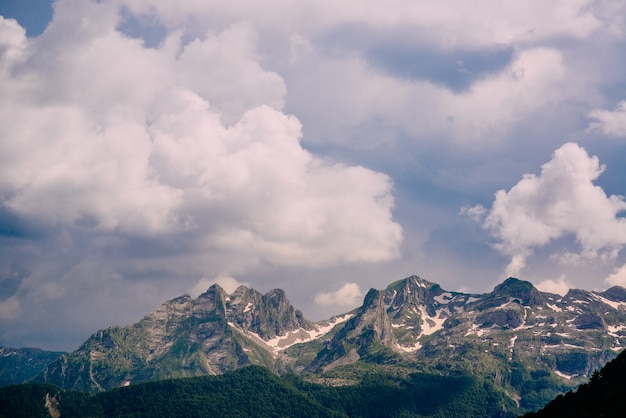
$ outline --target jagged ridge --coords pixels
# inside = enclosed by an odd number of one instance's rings
[[[82,390],[104,390],[137,382],[164,378],[219,374],[252,364],[262,365],[273,370],[278,370],[274,346],[289,345],[284,340],[289,341],[295,333],[301,342],[315,333],[319,329],[290,304],[282,290],[273,290],[264,295],[242,285],[230,296],[219,285],[214,285],[196,299],[186,295],[170,300],[135,324],[127,327],[112,327],[96,332],[76,351],[59,359],[47,367],[38,379],[68,388]]]

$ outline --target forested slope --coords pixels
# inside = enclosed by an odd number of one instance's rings
[[[167,380],[145,383],[94,394],[90,393],[63,390],[53,385],[39,384],[14,385],[0,389],[0,417],[47,417],[46,396],[63,418],[84,417],[182,417],[307,417],[502,417],[514,417],[515,406],[490,384],[467,375],[460,375],[448,377],[419,373],[401,379],[376,372],[369,373],[358,385],[328,386],[309,382],[296,375],[278,376],[259,366],[249,366],[224,375]],[[27,405],[30,411],[25,415],[21,412]]]

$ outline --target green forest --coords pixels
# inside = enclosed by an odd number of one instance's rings
[[[63,390],[50,384],[30,383],[0,388],[0,418],[50,417],[45,405],[47,395],[62,418],[81,417],[170,418],[211,417],[343,417],[515,417],[515,405],[486,382],[482,382],[468,375],[445,376],[417,373],[400,379],[374,372],[365,376],[359,384],[347,386],[331,386],[312,383],[296,375],[278,376],[261,367],[249,366],[224,375],[158,381],[129,386],[95,394]]]

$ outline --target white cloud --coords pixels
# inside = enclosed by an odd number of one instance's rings
[[[84,3],[76,10],[69,1],[56,4],[55,20],[41,37],[30,41],[15,35],[15,25],[3,26],[11,45],[29,44],[19,63],[4,56],[1,62],[11,70],[1,73],[3,100],[0,106],[0,174],[4,206],[23,216],[53,225],[165,238],[169,233],[192,233],[200,246],[280,264],[326,265],[336,263],[386,260],[396,256],[402,237],[401,227],[392,219],[393,199],[389,177],[362,167],[327,163],[301,147],[301,126],[298,120],[281,112],[285,86],[281,77],[261,67],[255,48],[254,31],[241,23],[181,46],[181,36],[174,32],[159,49],[150,49],[114,30],[120,20],[110,3]]]
[[[590,127],[592,129],[597,129],[610,136],[621,137],[626,137],[626,101],[622,101],[618,103],[613,111],[605,110],[600,110],[598,109],[591,112],[589,116],[592,120]]]
[[[447,91],[442,104],[447,111],[447,126],[453,136],[459,140],[476,142],[482,137],[492,138],[501,136],[513,126],[541,108],[552,105],[575,93],[570,88],[574,80],[566,80],[566,71],[561,53],[556,50],[547,48],[534,48],[519,52],[509,66],[494,76],[475,83],[467,94],[453,94]]]
[[[612,286],[619,286],[626,287],[626,264],[620,267],[615,269],[607,278],[606,276],[605,282]]]
[[[460,215],[466,215],[475,222],[482,222],[488,211],[481,205],[476,205],[471,207],[462,207],[460,211]]]
[[[565,275],[561,275],[556,279],[546,279],[536,284],[536,288],[541,291],[551,293],[558,294],[563,296],[573,287],[566,279]]]
[[[315,1],[305,0],[296,3],[284,0],[274,0],[261,4],[245,1],[217,2],[200,2],[193,0],[166,2],[158,0],[126,0],[122,2],[135,13],[155,13],[166,25],[175,26],[184,23],[219,22],[223,24],[238,19],[254,22],[257,26],[278,28],[288,32],[300,32],[306,35],[328,31],[335,27],[347,24],[368,26],[383,30],[417,28],[415,35],[427,42],[445,46],[458,45],[475,47],[493,43],[504,44],[514,42],[545,40],[557,37],[585,38],[604,28],[603,21],[607,18],[600,7],[595,7],[592,0],[529,1],[521,5],[517,3],[486,0],[466,4],[453,0],[434,2],[399,0],[384,2],[349,0],[340,4],[329,0]]]
[[[513,126],[543,109],[553,109],[557,103],[588,99],[590,93],[558,49],[541,46],[542,41],[563,38],[584,39],[606,29],[606,21],[614,16],[587,0],[546,2],[537,1],[523,6],[488,0],[463,6],[454,1],[435,3],[400,0],[384,5],[373,2],[288,2],[276,0],[262,6],[243,1],[225,3],[186,1],[171,3],[152,0],[128,0],[123,3],[135,14],[150,14],[171,28],[187,25],[200,25],[195,31],[203,33],[212,26],[227,28],[223,33],[189,45],[189,50],[202,45],[206,56],[194,71],[202,71],[216,79],[229,79],[251,70],[259,59],[282,71],[287,83],[281,90],[274,73],[256,73],[256,90],[251,94],[248,82],[224,87],[200,81],[212,106],[216,100],[233,111],[239,106],[227,103],[233,96],[246,98],[242,102],[256,102],[255,94],[265,95],[265,103],[270,104],[270,95],[261,92],[273,91],[272,106],[278,108],[284,99],[280,93],[284,93],[290,109],[300,116],[324,122],[307,126],[308,141],[377,144],[398,133],[420,139],[447,136],[468,144],[501,140]],[[479,54],[515,46],[515,53],[508,65],[476,79],[468,90],[460,93],[435,84],[430,80],[410,80],[380,71],[368,59],[368,50],[380,46],[381,40],[391,45],[406,45],[408,49],[405,60],[411,57],[413,49],[427,48],[431,51],[467,51]],[[270,50],[262,57],[251,54],[239,56],[220,44],[221,39],[239,39],[240,47],[250,50],[250,36]],[[214,68],[211,62],[225,57],[241,65],[228,67],[229,71]],[[339,32],[356,41],[336,41]]]
[[[498,241],[496,246],[502,253],[510,256],[509,273],[516,274],[525,266],[526,259],[532,252],[534,248],[541,247],[565,235],[573,235],[581,247],[581,255],[588,258],[604,257],[614,258],[626,240],[626,219],[618,215],[626,209],[626,203],[622,196],[607,196],[602,188],[593,184],[604,170],[597,157],[588,155],[584,149],[574,143],[567,143],[555,151],[552,160],[542,166],[541,175],[528,174],[508,191],[502,190],[497,192],[491,209],[483,224]]]
[[[335,291],[317,293],[314,298],[314,303],[321,305],[332,305],[349,306],[351,307],[359,304],[363,295],[362,291],[357,283],[348,282],[343,285],[343,286]]]
[[[228,27],[218,34],[209,34],[204,40],[196,39],[184,47],[176,62],[176,76],[192,90],[218,109],[224,123],[229,124],[236,122],[248,110],[266,104],[277,110],[283,110],[286,87],[282,78],[274,72],[264,70],[260,64],[261,55],[256,52],[257,35],[249,24],[237,23]]]
[[[23,54],[27,43],[26,40],[26,31],[13,19],[7,19],[1,16],[0,17],[0,51],[2,54],[2,64],[1,68],[3,72],[7,70],[10,65],[16,61],[20,60]]]
[[[467,146],[485,143],[501,142],[515,126],[543,109],[550,109],[564,101],[586,95],[588,88],[581,86],[576,76],[569,74],[561,52],[553,48],[525,48],[514,54],[510,63],[498,71],[476,80],[466,91],[456,92],[428,80],[399,78],[376,69],[362,57],[349,54],[338,57],[329,57],[316,50],[301,52],[299,60],[290,68],[290,74],[298,75],[290,86],[290,104],[294,111],[326,120],[324,125],[308,127],[314,140],[338,142],[356,141],[377,144],[400,132],[416,141],[431,138],[449,138]],[[368,126],[370,131],[361,132],[355,137],[355,127]],[[313,65],[317,70],[313,75],[309,72]]]

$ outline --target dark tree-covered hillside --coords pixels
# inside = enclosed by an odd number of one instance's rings
[[[559,396],[538,412],[526,414],[524,418],[557,418],[561,417],[574,418],[592,417],[596,418],[605,417],[623,417],[626,413],[626,351],[622,351],[615,359],[608,363],[599,371],[594,372],[589,382],[578,387],[578,389]]]
[[[515,417],[515,405],[489,383],[468,375],[445,376],[422,373],[417,373],[401,378],[376,372],[368,373],[359,384],[344,386],[330,386],[312,383],[296,375],[278,376],[259,366],[249,366],[224,375],[166,380],[139,384],[94,394],[64,390],[52,385],[28,384],[0,388],[0,417],[47,417],[45,406],[46,395],[53,396],[62,418],[84,417],[167,418],[212,417],[289,417],[293,418],[352,417],[372,418],[377,417]],[[20,415],[16,412],[28,407],[28,413]]]

